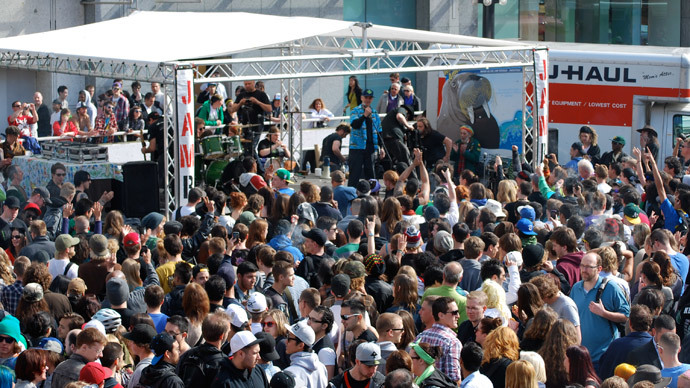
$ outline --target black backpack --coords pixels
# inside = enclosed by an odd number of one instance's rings
[[[195,386],[202,387],[209,387],[216,375],[221,362],[226,357],[220,352],[216,353],[208,357],[204,357],[201,351],[204,348],[195,347],[186,352],[178,367],[178,373],[183,381],[185,387]]]
[[[51,283],[49,287],[49,291],[57,293],[66,294],[69,284],[71,280],[66,276],[72,266],[75,265],[73,262],[69,262],[66,266],[63,274],[56,276]]]

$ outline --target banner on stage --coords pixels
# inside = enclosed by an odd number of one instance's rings
[[[179,173],[177,181],[177,198],[187,200],[189,190],[194,187],[194,149],[195,145],[194,126],[194,116],[193,73],[191,69],[176,70],[176,77],[177,129],[178,158],[175,162]]]

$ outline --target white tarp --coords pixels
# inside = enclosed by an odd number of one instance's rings
[[[58,30],[0,39],[0,52],[47,55],[58,58],[115,60],[143,64],[158,64],[167,62],[215,58],[272,46],[314,36],[328,36],[361,38],[362,30],[353,22],[307,17],[287,17],[235,12],[163,12],[137,11],[126,17]],[[393,40],[494,47],[499,46],[523,46],[520,43],[375,25],[366,31],[370,39],[388,39]],[[143,39],[142,30],[147,28],[155,30],[155,36],[163,38],[149,44]],[[209,26],[223,26],[222,32]]]

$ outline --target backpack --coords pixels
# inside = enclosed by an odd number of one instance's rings
[[[220,352],[216,354],[210,359],[203,357],[198,346],[189,350],[178,366],[180,377],[186,387],[194,386],[205,387],[209,387],[216,375],[224,355]]]
[[[595,302],[600,302],[603,293],[606,287],[609,282],[609,278],[604,278],[598,288],[595,297]],[[613,335],[614,331],[614,325],[618,330],[620,337],[625,336],[625,328],[624,323],[615,323],[609,320],[607,320],[611,329]]]
[[[66,266],[63,274],[56,276],[51,283],[49,287],[49,290],[56,293],[66,294],[69,283],[71,279],[67,277],[67,275],[70,269],[74,264],[73,262],[69,262]]]

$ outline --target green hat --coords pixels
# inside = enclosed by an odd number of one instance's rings
[[[626,220],[633,225],[638,224],[641,222],[639,215],[641,213],[641,209],[636,205],[633,203],[628,203],[624,208],[624,215]]]
[[[289,183],[295,183],[290,180],[291,178],[291,174],[287,169],[281,168],[276,171],[276,174],[279,178],[284,180]]]
[[[618,143],[624,146],[625,146],[626,142],[626,140],[621,136],[616,136],[610,141]]]
[[[19,320],[13,316],[5,312],[4,318],[0,322],[0,335],[6,335],[14,339],[18,342],[20,342],[24,345],[25,349],[29,349],[25,338],[21,333]]]
[[[256,216],[250,211],[244,211],[238,218],[237,222],[245,225],[248,226],[256,219]]]

